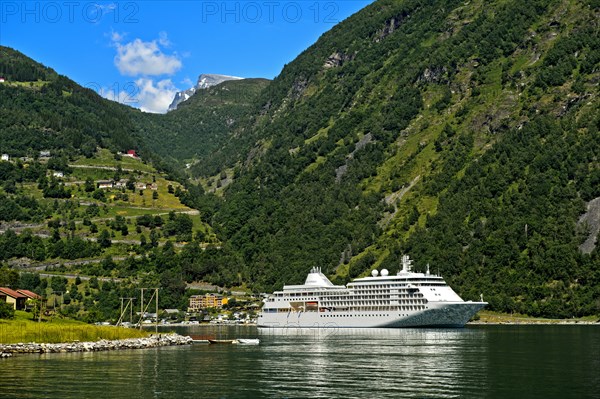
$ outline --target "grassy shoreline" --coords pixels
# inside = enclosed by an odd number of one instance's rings
[[[475,325],[496,324],[532,325],[535,324],[542,324],[546,325],[550,324],[565,325],[597,324],[600,325],[600,320],[598,316],[588,316],[580,318],[564,319],[552,319],[535,317],[519,314],[506,314],[483,310],[478,313],[479,319],[471,321],[467,324]]]
[[[150,333],[142,330],[109,326],[96,326],[73,320],[54,318],[47,321],[37,322],[32,320],[30,313],[16,311],[16,316],[14,320],[0,320],[0,344],[6,344],[35,342],[40,343],[64,343],[77,341],[84,342],[92,342],[104,339],[107,340],[118,340],[130,338],[139,338],[148,337]]]

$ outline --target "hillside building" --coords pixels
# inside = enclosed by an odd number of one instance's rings
[[[220,308],[228,303],[228,298],[224,297],[219,294],[207,294],[203,295],[192,295],[189,300],[188,312],[196,312],[203,309],[210,308]]]
[[[28,298],[27,296],[19,292],[6,287],[0,287],[0,300],[12,305],[15,310],[21,310],[25,308],[25,303]]]

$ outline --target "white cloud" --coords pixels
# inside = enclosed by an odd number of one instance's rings
[[[154,76],[167,74],[172,75],[182,67],[182,63],[177,54],[169,55],[163,53],[159,45],[166,46],[170,44],[166,32],[160,32],[160,39],[149,42],[145,42],[138,38],[128,43],[122,44],[123,35],[113,31],[111,38],[117,51],[114,61],[116,66],[121,74],[129,76]]]
[[[125,38],[126,34],[127,33],[120,33],[115,31],[111,31],[110,35],[112,43],[113,42],[120,42]]]
[[[170,79],[161,80],[155,83],[152,79],[144,78],[140,78],[135,81],[138,88],[137,98],[139,107],[143,112],[160,113],[166,113],[169,106],[178,90],[174,85]]]
[[[159,33],[159,42],[161,46],[165,47],[169,47],[171,44],[171,43],[168,38],[167,33],[163,31],[162,31],[160,32]]]
[[[111,42],[117,53],[114,59],[114,63],[121,75],[132,76],[135,80],[126,84],[117,90],[104,88],[99,92],[105,98],[139,108],[144,112],[159,113],[165,113],[179,89],[173,83],[171,79],[161,79],[160,75],[172,75],[182,67],[182,63],[177,53],[169,55],[164,53],[163,49],[172,45],[166,32],[159,32],[159,38],[148,43],[138,38],[131,41],[125,42],[126,34],[112,31],[109,35]]]
[[[170,79],[161,80],[155,83],[153,79],[147,78],[139,78],[133,82],[129,82],[123,86],[122,90],[118,91],[107,88],[101,88],[98,93],[103,97],[107,99],[138,108],[144,112],[155,113],[166,113],[175,95],[179,91],[174,85]]]

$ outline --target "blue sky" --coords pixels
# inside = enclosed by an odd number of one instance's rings
[[[176,91],[193,87],[200,73],[213,73],[247,77],[259,77],[272,78],[278,75],[282,68],[333,26],[372,2],[374,0],[294,1],[281,0],[249,1],[88,1],[69,0],[49,1],[18,1],[2,0],[0,4],[0,44],[14,48],[110,99],[117,100],[150,112],[164,112]]]

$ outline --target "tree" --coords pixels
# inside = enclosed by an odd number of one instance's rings
[[[68,281],[66,278],[58,276],[53,276],[50,281],[50,283],[52,290],[58,292],[62,292],[62,293],[66,292],[66,289]]]
[[[112,242],[111,243],[110,233],[105,229],[103,229],[98,238],[98,244],[103,248],[107,248],[111,246]]]
[[[0,286],[18,288],[20,278],[19,273],[15,270],[4,265],[0,269]]]
[[[140,247],[145,248],[146,248],[147,244],[147,239],[145,235],[143,234],[141,234],[140,239]]]
[[[159,233],[155,230],[153,228],[150,233],[150,243],[151,247],[157,247],[158,245],[158,240],[160,237]]]
[[[94,180],[90,177],[88,177],[85,182],[84,185],[84,191],[89,193],[94,191],[95,189],[95,185]]]

